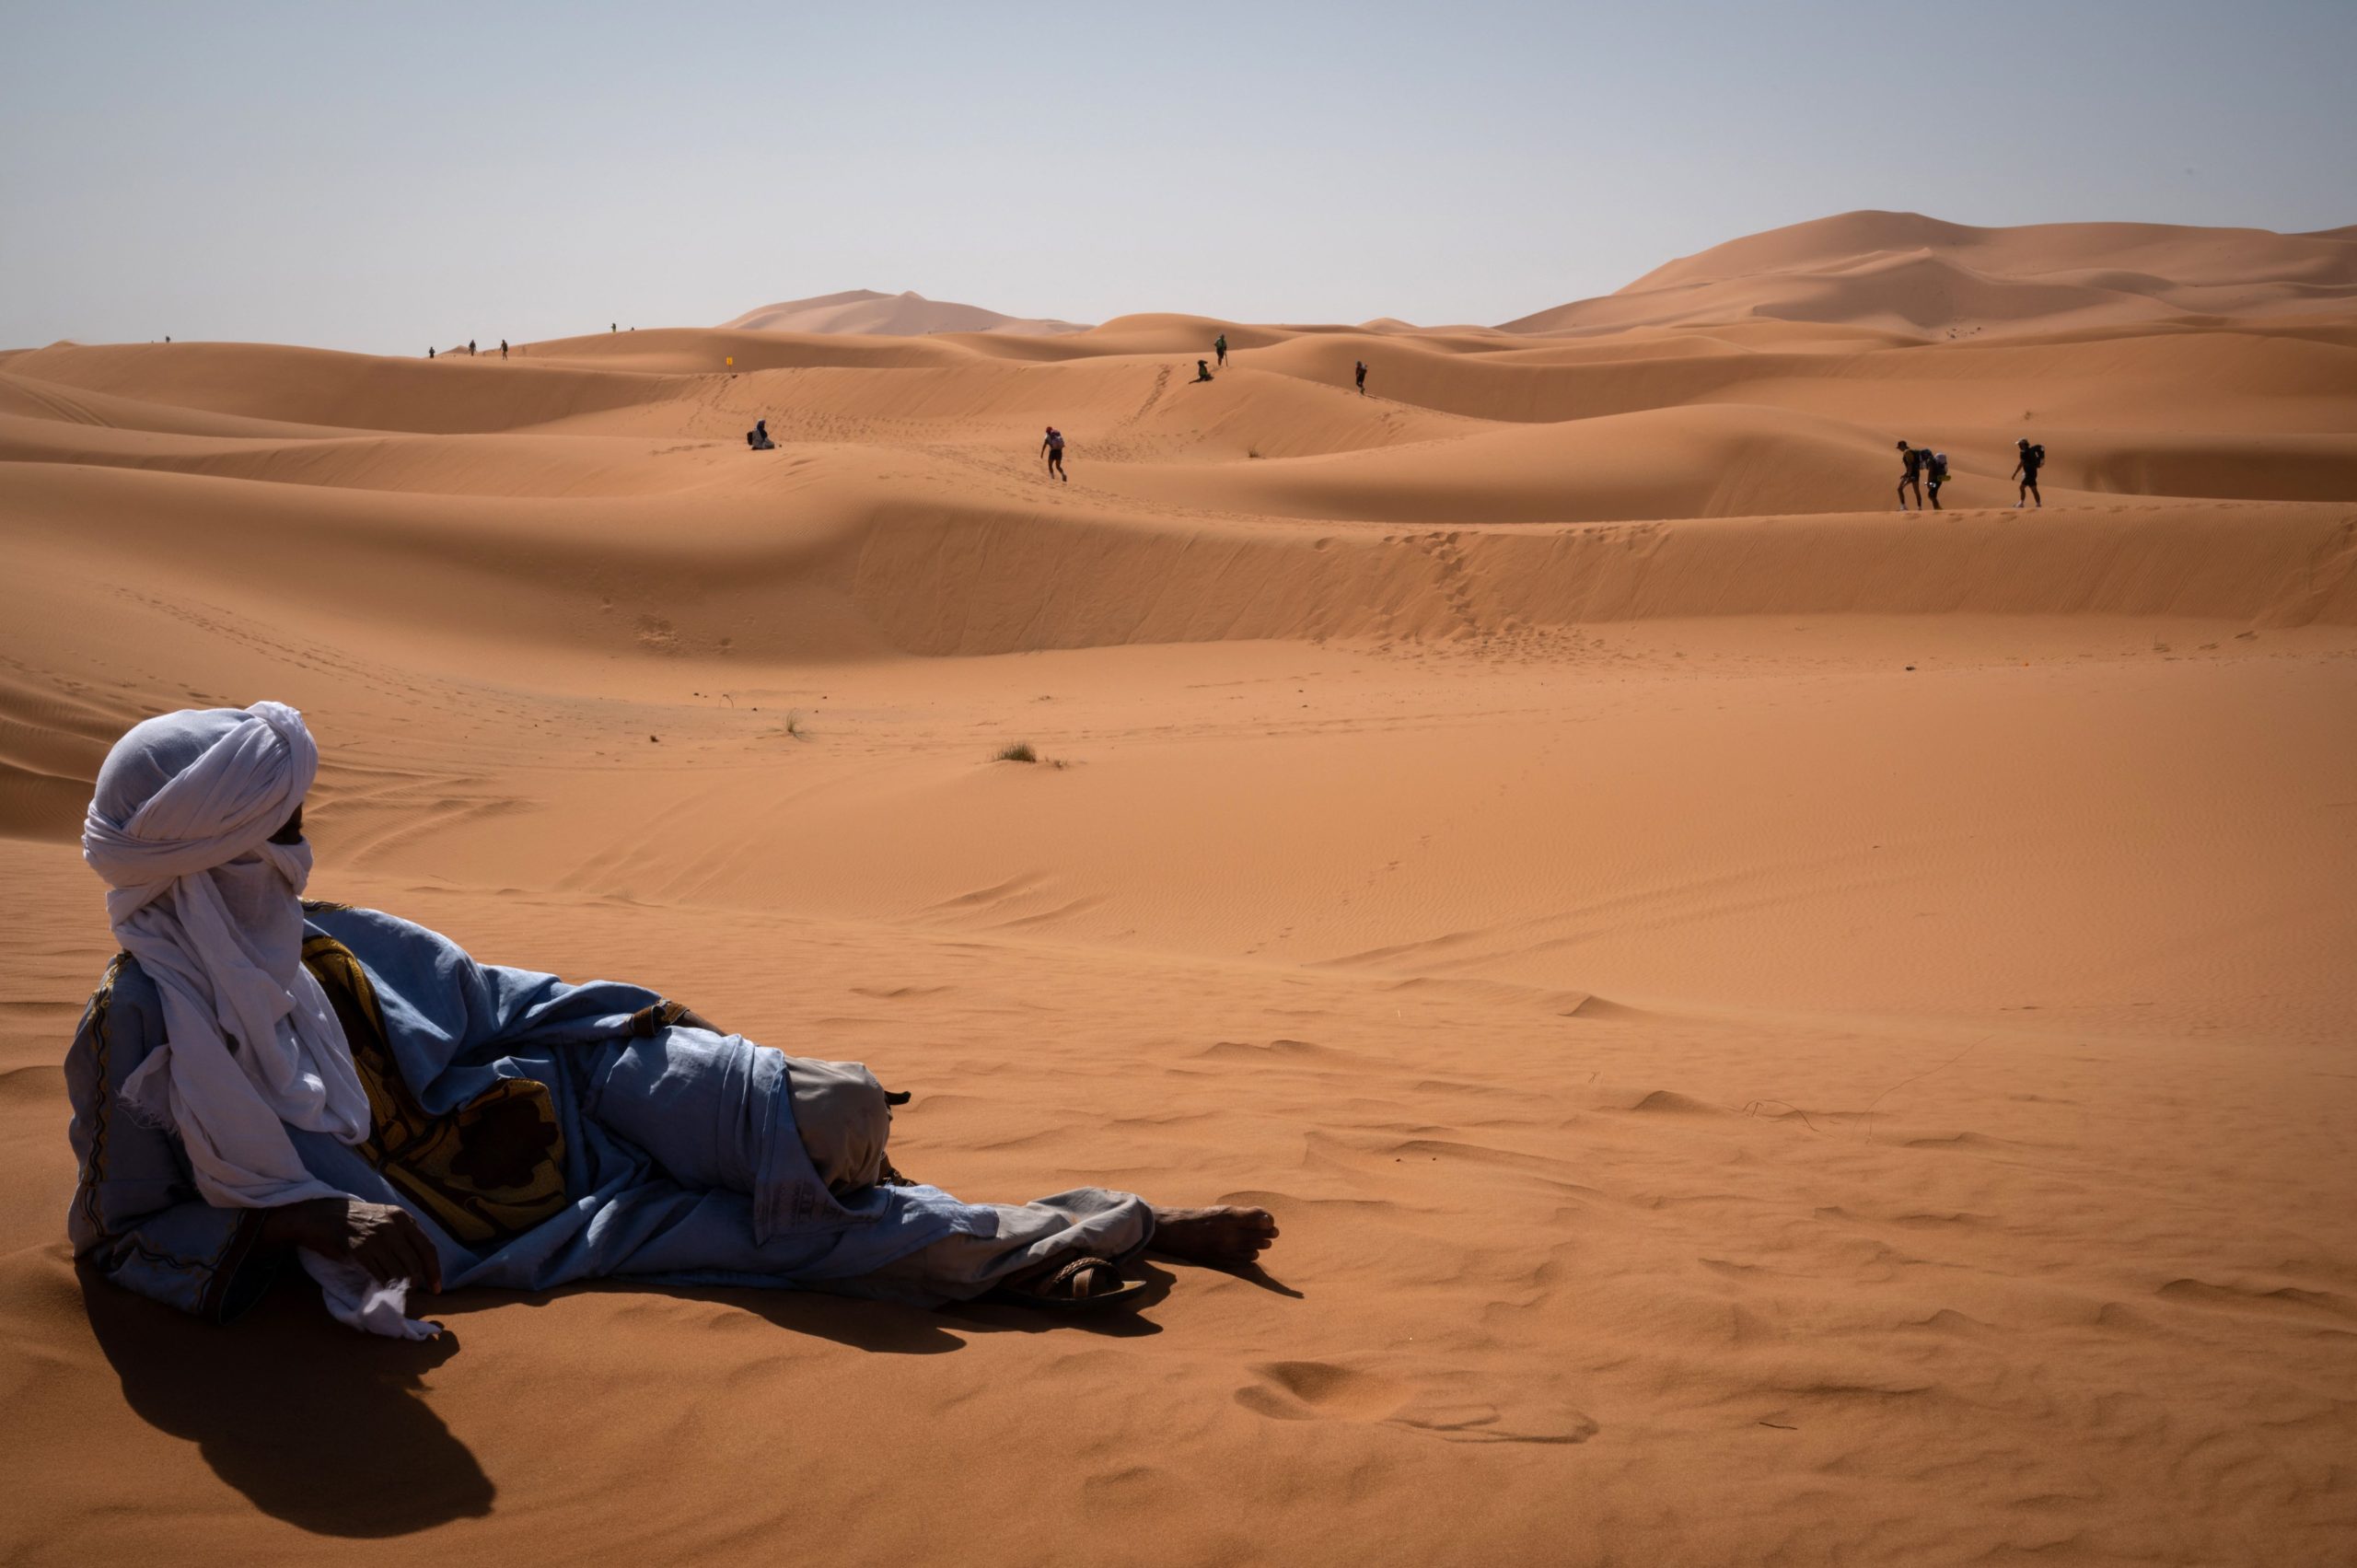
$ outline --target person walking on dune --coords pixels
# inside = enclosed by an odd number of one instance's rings
[[[1355,379],[1356,389],[1360,396],[1365,396],[1365,383],[1369,368],[1364,360],[1355,361]]]
[[[2019,478],[2020,486],[2014,505],[2017,508],[2027,500],[2035,500],[2038,510],[2042,508],[2042,496],[2038,488],[2038,472],[2045,459],[2045,449],[2041,444],[2034,444],[2026,436],[2017,439],[2018,462],[2014,474]]]
[[[1907,493],[1910,485],[1914,487],[1918,511],[1924,508],[1922,481],[1922,471],[1927,453],[1922,449],[1912,447],[1902,438],[1896,444],[1903,463],[1902,476],[1898,487],[1899,509],[1907,512]]]
[[[1216,338],[1213,345],[1218,367],[1224,369],[1226,363],[1228,349],[1227,340],[1223,331]]]
[[[470,339],[468,347],[468,351],[470,357],[477,356],[478,352],[476,340]]]
[[[1924,471],[1927,477],[1931,509],[1942,509],[1940,498],[1941,491],[1948,477],[1948,459],[1944,452],[1926,453]]]
[[[1065,438],[1056,427],[1050,425],[1046,429],[1041,449],[1046,460],[1048,470],[1064,482],[1068,482],[1068,475],[1063,469]]]
[[[500,345],[501,359],[505,360],[509,355],[509,345],[506,340],[502,339]]]

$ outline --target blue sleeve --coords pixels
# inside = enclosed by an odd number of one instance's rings
[[[393,1051],[412,1085],[430,1084],[449,1067],[480,1059],[488,1049],[587,1044],[648,1032],[648,1020],[667,1008],[663,998],[644,987],[601,980],[575,984],[540,971],[480,964],[449,939],[427,928],[376,911],[312,906],[309,923],[349,947],[374,983]]]
[[[134,1119],[118,1096],[122,1084],[163,1038],[152,987],[130,959],[119,957],[87,1005],[64,1065],[73,1112],[69,1135],[77,1158],[78,1179],[67,1226],[74,1249],[112,1283],[199,1317],[225,1322],[258,1300],[276,1270],[278,1256],[260,1244],[265,1210],[216,1208],[197,1197],[181,1152],[168,1135]]]

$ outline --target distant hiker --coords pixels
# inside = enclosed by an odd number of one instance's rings
[[[2041,444],[2034,444],[2026,437],[2017,439],[2018,461],[2014,473],[2020,478],[2020,488],[2014,506],[2018,507],[2027,499],[2035,499],[2038,508],[2042,510],[2042,495],[2038,489],[2038,476],[2045,459],[2045,449]]]
[[[1930,503],[1933,509],[1941,509],[1940,493],[1948,477],[1948,459],[1943,451],[1926,454],[1925,471],[1928,478]]]
[[[1360,395],[1364,396],[1365,392],[1365,383],[1369,366],[1363,361],[1355,361],[1355,381],[1357,389]]]
[[[1212,381],[1213,377],[1211,368],[1207,361],[1198,358],[1198,375],[1195,379],[1197,383],[1201,383]]]
[[[468,350],[470,356],[474,356],[478,354],[476,340],[470,340]]]
[[[1041,449],[1046,459],[1048,470],[1063,482],[1068,482],[1068,476],[1063,468],[1065,439],[1062,434],[1051,424],[1046,429]]]
[[[503,339],[500,345],[501,357],[505,360],[508,357],[509,348],[507,341]]]
[[[1907,491],[1911,484],[1915,488],[1918,510],[1924,506],[1922,483],[1922,469],[1928,453],[1919,448],[1910,447],[1908,442],[1902,439],[1896,444],[1903,463],[1902,476],[1898,485],[1899,510],[1907,511]]]
[[[1228,347],[1227,341],[1223,331],[1216,338],[1213,345],[1218,366],[1224,369],[1226,362]]]
[[[427,357],[431,360],[435,357],[435,350],[433,346],[429,346],[428,354]]]
[[[610,322],[610,333],[618,333],[618,323]]]

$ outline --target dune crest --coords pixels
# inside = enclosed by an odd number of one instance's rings
[[[1983,229],[1910,214],[1864,210],[1745,237],[1666,264],[1608,296],[1574,302],[1506,322],[1500,331],[1533,334],[1608,331],[1638,326],[1698,325],[1760,319],[1887,328],[1931,337],[1997,335],[2072,326],[2114,325],[2186,316],[2236,316],[2294,312],[2357,301],[2357,242],[2349,228],[2307,234],[2126,223],[2057,224]]]
[[[1017,335],[1052,335],[1085,331],[1081,324],[1051,319],[1015,318],[975,306],[929,299],[911,291],[890,295],[866,290],[854,290],[764,306],[722,324],[721,329],[807,333],[921,336],[940,332],[993,332]]]

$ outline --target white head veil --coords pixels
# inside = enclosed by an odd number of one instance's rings
[[[135,1114],[181,1139],[201,1196],[216,1206],[261,1208],[342,1193],[308,1172],[286,1131],[291,1126],[357,1144],[369,1132],[370,1111],[343,1028],[321,987],[301,962],[303,918],[299,899],[312,865],[309,844],[269,842],[301,804],[318,772],[318,749],[296,710],[265,701],[247,709],[186,710],[143,721],[117,741],[100,770],[82,836],[84,858],[108,884],[107,911],[116,936],[159,991],[166,1039],[125,1081],[121,1094]],[[388,1299],[397,1322],[403,1293],[370,1289],[365,1272],[304,1253],[338,1318],[382,1333]]]
[[[309,845],[268,842],[300,805],[317,772],[318,750],[296,711],[267,702],[247,709],[187,710],[142,722],[117,742],[101,769],[82,836],[85,859],[109,885],[108,913],[118,939],[159,989],[167,1038],[123,1086],[134,1111],[181,1137],[202,1197],[220,1206],[265,1207],[331,1191],[307,1172],[284,1131],[289,1124],[355,1144],[368,1132],[368,1107],[343,1029],[320,986],[300,962],[303,919],[298,900],[310,870]]]

